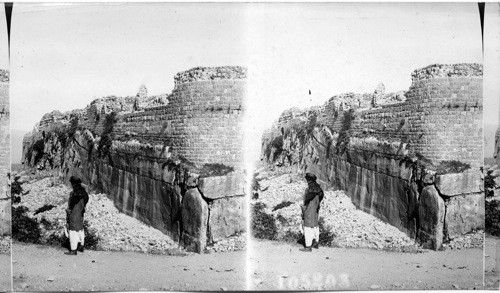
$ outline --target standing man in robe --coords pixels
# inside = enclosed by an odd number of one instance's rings
[[[316,176],[310,173],[306,173],[305,178],[307,182],[308,186],[306,189],[303,200],[302,212],[303,222],[303,231],[305,239],[305,247],[300,249],[301,251],[308,252],[312,252],[312,247],[319,248],[319,214],[320,204],[323,199],[324,195],[323,191],[319,185],[316,181]]]
[[[77,250],[83,253],[84,249],[84,226],[83,228],[84,219],[85,207],[89,199],[89,197],[87,193],[81,184],[81,180],[78,178],[73,176],[69,179],[73,189],[74,190],[70,193],[70,197],[68,202],[67,217],[67,227],[69,236],[70,244],[70,251],[65,253],[69,255],[77,255]]]

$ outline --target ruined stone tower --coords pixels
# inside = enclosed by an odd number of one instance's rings
[[[315,173],[324,187],[345,190],[357,207],[393,225],[410,236],[416,238],[425,246],[436,249],[446,240],[484,227],[484,196],[481,169],[483,164],[482,127],[482,66],[478,64],[456,64],[452,65],[432,65],[413,71],[411,88],[406,93],[372,94],[345,94],[332,97],[325,105],[290,115],[290,110],[284,113],[272,131],[263,138],[263,153],[266,160],[275,164],[289,164],[298,166],[299,171]],[[283,149],[277,150],[272,144],[280,138],[282,142]],[[376,103],[372,103],[376,94]]]
[[[242,149],[243,137],[242,125],[246,90],[246,69],[241,67],[200,67],[176,74],[174,91],[165,97],[148,97],[145,92],[140,96],[120,98],[112,96],[93,101],[87,108],[66,113],[45,114],[36,131],[24,139],[24,161],[40,168],[58,168],[64,178],[74,175],[81,177],[93,190],[105,193],[112,199],[119,210],[160,230],[193,251],[203,251],[207,244],[244,231],[245,227],[245,213],[243,159]],[[43,154],[36,157],[34,146],[43,144]],[[58,135],[62,132],[70,135]]]

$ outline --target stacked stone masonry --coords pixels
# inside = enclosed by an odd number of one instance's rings
[[[214,67],[210,68],[195,68],[178,74],[175,78],[175,87],[171,94],[149,97],[143,85],[136,96],[123,98],[109,97],[96,100],[84,109],[65,113],[53,112],[45,115],[32,132],[23,139],[23,163],[40,169],[57,168],[66,180],[72,175],[80,177],[93,190],[106,193],[112,199],[119,210],[156,228],[178,241],[189,250],[203,252],[206,245],[245,231],[245,184],[242,148],[243,139],[242,122],[246,89],[246,69],[239,67]],[[67,127],[75,117],[79,118],[77,130],[67,143],[61,140],[56,127]],[[37,160],[34,144],[43,139],[44,149],[42,158]]]
[[[302,111],[295,109],[284,113],[273,128],[263,136],[263,155],[268,162],[280,165],[286,164],[297,165],[300,172],[314,172],[325,188],[345,189],[359,208],[399,228],[410,236],[418,239],[424,246],[437,249],[447,240],[484,227],[484,192],[481,168],[483,164],[482,131],[482,66],[477,64],[460,64],[455,65],[432,65],[415,71],[412,75],[412,85],[402,98],[402,94],[380,94],[381,86],[372,94],[346,94],[333,97],[322,106]],[[282,150],[277,150],[272,142],[281,136],[283,141]],[[308,123],[312,123],[314,127],[307,127]]]

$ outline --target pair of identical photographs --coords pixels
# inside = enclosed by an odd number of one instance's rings
[[[5,177],[0,203],[0,291],[80,291],[319,290],[499,290],[499,268],[496,260],[499,237],[499,90],[500,7],[498,3],[137,3],[39,4],[14,3],[4,6],[5,17],[0,32],[1,153],[0,167]]]

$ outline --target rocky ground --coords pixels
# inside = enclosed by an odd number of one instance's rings
[[[330,246],[336,247],[369,248],[381,250],[412,252],[421,252],[425,251],[418,246],[413,239],[409,238],[405,233],[369,214],[357,209],[347,195],[342,191],[335,191],[327,190],[321,204],[320,221],[323,217],[323,227],[333,235],[333,240]],[[289,240],[287,236],[291,234],[295,235],[300,232],[301,214],[300,206],[303,194],[307,184],[302,177],[295,174],[291,174],[289,169],[282,172],[277,170],[269,172],[262,168],[256,177],[260,186],[259,198],[252,203],[264,203],[266,207],[266,212],[275,218],[278,232],[277,240]],[[446,249],[459,249],[475,247],[483,248],[483,231],[478,231],[453,240],[442,247]],[[285,202],[288,202],[286,207],[276,209]]]
[[[494,236],[487,234],[485,239],[484,262],[484,281],[485,289],[491,289],[500,290],[500,237]]]
[[[183,256],[148,254],[134,252],[94,251],[87,250],[75,256],[64,255],[64,249],[52,246],[28,244],[14,242],[12,255],[13,277],[13,286],[15,291],[182,291],[199,291],[203,290],[218,291],[230,290],[239,291],[246,289],[245,272],[246,251],[236,251],[219,254],[192,254],[188,256]]]
[[[10,253],[8,254],[0,254],[0,292],[4,292],[11,291],[11,258]]]
[[[10,255],[11,245],[11,237],[9,236],[0,236],[0,254],[5,254]]]
[[[353,205],[349,197],[342,191],[326,191],[324,199],[321,204],[320,217],[324,219],[324,227],[335,235],[331,246],[340,247],[367,248],[393,250],[417,250],[415,242],[396,228],[379,220],[373,216],[359,210]],[[301,214],[300,207],[303,193],[307,185],[303,178],[293,174],[282,174],[269,177],[261,173],[260,187],[262,191],[257,202],[265,203],[267,207],[267,212],[277,218],[285,219],[277,222],[279,234],[285,235],[289,231],[296,233],[300,232]],[[276,206],[285,201],[294,202],[286,207],[273,211]]]
[[[462,250],[430,251],[423,253],[406,253],[368,249],[357,249],[322,247],[306,253],[299,251],[300,245],[266,240],[254,240],[249,248],[249,272],[251,280],[250,288],[256,290],[325,290],[329,291],[340,290],[419,290],[483,289],[483,250],[478,248]]]
[[[110,199],[104,194],[89,194],[90,198],[86,208],[85,218],[88,223],[88,229],[99,241],[94,249],[108,251],[128,251],[161,254],[188,254],[180,248],[178,244],[169,237],[158,230],[148,226],[136,219],[119,212]],[[30,192],[22,197],[21,203],[13,206],[26,206],[29,210],[27,215],[40,223],[42,244],[48,243],[55,238],[62,237],[66,218],[67,199],[71,189],[60,181],[51,177],[40,179],[36,178],[23,184],[23,189]],[[206,252],[223,252],[245,249],[247,235],[243,234],[225,239],[209,247]],[[41,207],[53,205],[53,208],[37,213]]]

